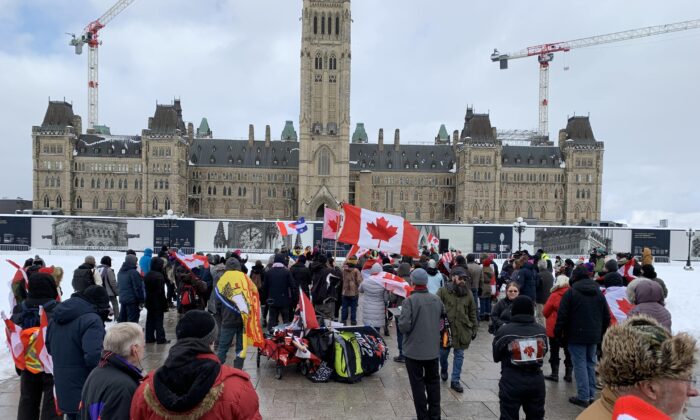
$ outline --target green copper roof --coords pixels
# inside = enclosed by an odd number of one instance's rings
[[[438,135],[439,140],[446,141],[448,140],[448,134],[446,128],[444,124],[443,123],[440,127]]]
[[[364,127],[364,123],[359,122],[361,123],[357,123],[357,125],[352,137],[352,143],[367,143],[368,141],[368,137]]]
[[[291,120],[286,120],[284,128],[282,132],[281,139],[281,140],[288,141],[297,141],[298,139],[297,134],[294,128],[293,123]]]
[[[96,134],[105,135],[111,135],[110,129],[111,128],[105,125],[94,125],[93,129],[94,129]]]
[[[199,128],[197,130],[197,137],[211,136],[211,131],[208,122],[207,118],[205,117],[206,118],[202,118]]]

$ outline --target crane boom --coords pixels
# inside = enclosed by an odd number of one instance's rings
[[[508,60],[533,56],[537,56],[540,68],[539,127],[540,136],[548,136],[548,106],[549,62],[553,60],[555,52],[566,52],[576,48],[582,48],[646,37],[700,28],[700,20],[690,20],[668,24],[652,26],[567,41],[542,44],[529,47],[512,53],[500,54],[496,48],[490,57],[493,62],[500,62],[500,69],[508,69]]]
[[[99,18],[89,23],[84,29],[83,34],[79,37],[73,35],[71,40],[70,45],[75,47],[75,54],[81,54],[84,43],[88,45],[88,128],[92,129],[98,122],[98,48],[101,43],[99,39],[99,31],[136,0],[119,0]]]

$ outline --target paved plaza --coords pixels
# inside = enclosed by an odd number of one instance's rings
[[[256,351],[251,347],[243,369],[250,375],[260,399],[260,410],[264,419],[396,419],[410,419],[415,417],[408,378],[404,365],[390,360],[397,354],[395,334],[386,338],[390,353],[389,361],[379,372],[355,384],[346,384],[334,382],[316,384],[301,376],[294,367],[287,367],[280,381],[274,377],[274,363],[263,358],[260,369],[256,368]],[[492,337],[487,331],[487,324],[483,321],[478,336],[466,352],[462,374],[462,382],[465,389],[463,394],[456,393],[449,388],[449,382],[442,382],[441,407],[444,418],[467,419],[496,419],[499,414],[498,393],[499,365],[492,361],[491,343]],[[583,410],[567,402],[568,397],[575,394],[575,384],[562,381],[555,383],[547,382],[546,419],[573,419]],[[0,383],[0,413],[7,415],[15,414],[19,397],[19,378],[11,378]],[[143,365],[149,371],[161,365],[167,356],[168,345],[148,344]],[[174,333],[177,315],[172,311],[166,314],[166,331],[169,339],[175,341]],[[700,419],[700,401],[695,397],[687,414],[690,419]],[[230,351],[228,363],[232,364],[234,355]],[[545,365],[545,373],[550,369]]]

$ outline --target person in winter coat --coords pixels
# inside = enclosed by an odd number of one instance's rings
[[[236,420],[261,420],[258,397],[248,374],[243,371],[220,363],[211,346],[216,336],[216,324],[212,316],[205,311],[191,310],[181,318],[176,327],[177,342],[170,348],[168,356],[163,366],[148,374],[136,391],[131,405],[130,418],[147,420],[168,419],[188,419],[211,420],[227,419]]]
[[[394,361],[400,363],[405,363],[405,359],[403,349],[403,335],[397,322],[396,327],[397,343],[399,354],[393,358]],[[401,262],[397,268],[396,274],[410,284],[411,280],[410,276],[411,272],[411,265],[407,262]],[[402,305],[404,298],[391,292],[390,294],[390,306],[397,307],[403,306]]]
[[[142,277],[137,270],[137,258],[133,255],[127,255],[124,262],[117,275],[117,281],[120,303],[121,305],[118,322],[133,322],[138,323],[140,314],[141,307],[145,301],[145,291]]]
[[[520,293],[520,288],[516,282],[509,282],[506,287],[506,296],[494,305],[491,314],[491,319],[489,327],[489,333],[494,334],[505,324],[509,322],[511,317],[511,306],[513,301]]]
[[[603,278],[605,288],[604,295],[611,311],[611,323],[613,324],[622,322],[628,317],[627,312],[632,306],[627,297],[626,291],[627,287],[625,286],[623,277],[617,272],[613,272],[605,275]]]
[[[111,327],[106,333],[103,343],[103,353],[98,365],[89,375],[82,390],[80,409],[81,418],[87,420],[112,419],[129,419],[132,398],[142,378],[142,373],[139,367],[144,356],[145,350],[144,332],[138,324],[127,322],[123,322]]]
[[[82,388],[89,374],[98,365],[101,355],[105,333],[104,322],[109,319],[110,303],[105,288],[94,285],[87,288],[81,293],[74,293],[70,298],[58,305],[48,326],[46,343],[47,349],[53,360],[54,376],[56,397],[60,410],[66,414],[69,419],[77,419]]]
[[[166,344],[170,342],[166,337],[163,325],[164,319],[164,313],[168,311],[168,302],[165,293],[165,285],[166,281],[164,271],[164,262],[162,258],[155,257],[151,259],[151,266],[143,281],[145,288],[145,307],[147,311],[145,334],[145,339],[146,343],[151,343]]]
[[[635,280],[634,296],[631,303],[635,305],[629,312],[627,316],[632,316],[638,314],[645,314],[656,320],[660,324],[669,331],[671,331],[672,321],[671,314],[664,306],[664,301],[663,292],[661,286],[652,280],[643,279]]]
[[[210,293],[207,285],[204,281],[195,276],[193,272],[189,271],[179,264],[174,271],[179,286],[178,291],[179,313],[186,313],[191,310],[202,310],[206,308],[207,302],[207,297]]]
[[[536,319],[541,325],[545,325],[546,322],[543,313],[543,308],[549,297],[550,291],[554,283],[554,277],[551,270],[548,268],[547,261],[548,260],[540,259],[537,264],[538,272],[536,275],[536,283],[537,287],[536,292]]]
[[[491,287],[492,281],[495,286],[495,277],[496,275],[494,271],[497,265],[492,264],[492,260],[488,255],[484,254],[481,260],[483,276],[482,283],[479,288],[479,319],[484,320],[488,320],[492,309],[492,292]]]
[[[356,315],[358,303],[359,286],[362,282],[362,277],[359,271],[355,266],[348,262],[343,265],[342,278],[342,299],[341,322],[345,323],[347,321],[348,313],[348,308],[350,311],[350,322],[352,326],[357,325],[357,320]]]
[[[520,262],[521,266],[515,275],[514,281],[518,283],[520,290],[520,295],[527,295],[534,302],[536,302],[537,279],[534,266],[527,256],[522,256]]]
[[[445,275],[440,272],[437,268],[437,262],[432,259],[428,261],[426,271],[428,274],[428,282],[427,286],[430,293],[434,294],[438,293],[436,292],[447,283],[447,279]]]
[[[106,255],[101,258],[101,265],[96,268],[97,274],[101,277],[103,286],[106,290],[112,307],[112,311],[115,318],[119,316],[118,287],[115,273],[111,266],[112,266],[111,257]]]
[[[475,304],[478,306],[479,302],[479,290],[482,286],[483,282],[483,271],[482,267],[476,261],[476,254],[467,254],[467,262],[466,266],[470,276],[469,282],[469,286],[471,290]]]
[[[227,355],[230,347],[235,340],[235,352],[234,367],[242,370],[244,361],[239,355],[243,349],[243,342],[244,326],[242,317],[235,303],[219,292],[225,288],[217,283],[216,288],[212,300],[216,306],[216,313],[221,317],[220,324],[221,328],[219,332],[217,355],[221,364],[225,364]],[[236,275],[245,275],[241,270],[241,266],[238,259],[232,257],[227,260],[224,275],[218,279],[226,284],[229,276]]]
[[[296,262],[290,268],[291,273],[294,278],[297,285],[301,287],[302,291],[308,296],[310,293],[310,287],[312,279],[310,270],[306,266],[306,258],[303,254],[297,257]]]
[[[585,267],[579,266],[573,272],[569,282],[571,287],[564,295],[561,300],[554,331],[555,338],[566,340],[572,359],[577,389],[577,396],[568,398],[570,403],[586,408],[595,397],[595,369],[597,358],[596,352],[597,347],[610,323],[610,309],[596,282],[590,278]]]
[[[550,290],[550,294],[543,308],[543,315],[546,319],[546,333],[549,340],[550,356],[549,360],[551,369],[550,375],[545,376],[545,379],[555,382],[559,380],[559,365],[560,359],[559,352],[562,348],[565,357],[564,362],[565,370],[564,379],[567,383],[572,381],[572,375],[573,367],[568,348],[563,340],[556,338],[554,334],[554,328],[556,323],[558,311],[562,297],[569,289],[569,278],[562,274],[557,277],[556,281]]]
[[[21,371],[17,367],[20,378],[20,395],[17,416],[17,420],[35,420],[40,419],[44,420],[53,419],[57,420],[63,418],[56,413],[53,391],[54,379],[52,374],[43,371],[43,367],[38,367],[36,351],[25,349],[25,367]],[[40,324],[39,307],[42,306],[50,322],[52,314],[58,304],[56,300],[58,296],[57,288],[51,275],[39,272],[31,275],[28,280],[28,291],[25,299],[16,305],[12,312],[11,321],[24,330],[35,328],[38,334]]]
[[[428,292],[427,287],[428,274],[424,269],[416,269],[411,274],[411,281],[414,286],[414,290],[410,296],[403,301],[401,314],[398,318],[397,324],[403,338],[403,352],[412,392],[417,418],[423,420],[428,419],[432,420],[440,419],[440,389],[439,362],[440,320],[445,311],[440,298]]]
[[[668,290],[664,282],[661,278],[657,277],[657,274],[654,269],[653,265],[650,264],[646,265],[641,265],[641,277],[639,278],[644,278],[649,279],[659,284],[662,288],[664,300],[668,297]]]
[[[284,255],[280,253],[275,255],[273,266],[266,274],[263,288],[267,297],[268,311],[268,327],[271,328],[278,325],[280,315],[284,324],[290,322],[290,308],[293,300],[293,296],[297,296],[298,292],[293,290],[294,279],[291,273],[285,264],[286,259]]]
[[[647,247],[644,247],[642,251],[642,259],[641,264],[644,265],[652,265],[653,263],[653,258],[651,249]]]
[[[468,348],[472,340],[476,338],[478,326],[476,305],[470,295],[470,291],[466,281],[468,280],[467,276],[451,275],[451,281],[438,290],[437,294],[443,305],[450,327],[452,338],[452,348],[454,349],[453,366],[450,385],[451,389],[459,393],[463,392],[460,379],[464,355],[464,350]],[[448,378],[448,357],[450,352],[450,348],[440,348],[440,356],[441,378],[445,382]]]
[[[513,300],[511,321],[497,331],[493,341],[493,361],[501,363],[501,377],[499,381],[499,394],[500,418],[506,420],[519,420],[519,412],[522,407],[527,419],[543,419],[545,414],[545,388],[544,377],[541,369],[545,356],[548,351],[546,333],[544,327],[534,321],[534,303],[528,296],[522,295]]]
[[[72,286],[75,292],[81,292],[91,285],[102,285],[102,281],[100,276],[96,275],[95,270],[95,260],[93,256],[86,256],[83,264],[80,265],[74,272],[72,282]]]
[[[150,248],[145,248],[144,251],[144,255],[139,259],[138,263],[141,274],[145,276],[149,271],[151,266],[151,261],[153,253],[153,250]]]
[[[362,312],[362,321],[364,325],[368,325],[374,327],[379,331],[381,327],[386,327],[386,303],[388,300],[388,291],[380,284],[374,281],[363,281],[359,287]],[[378,263],[374,263],[369,272],[371,276],[383,273],[382,266]]]

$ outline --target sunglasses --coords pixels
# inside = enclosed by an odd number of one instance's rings
[[[519,291],[515,289],[511,289],[511,290],[506,291],[509,293],[518,293]]]

